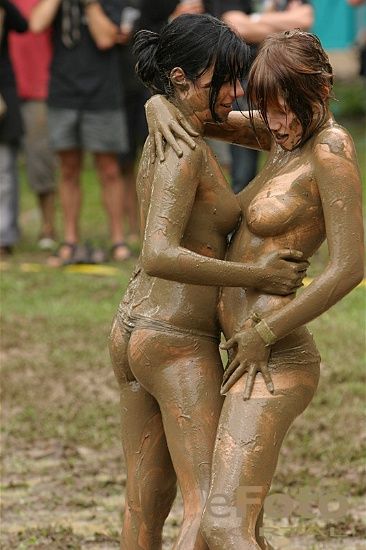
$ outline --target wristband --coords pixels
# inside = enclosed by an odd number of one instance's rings
[[[262,319],[261,321],[254,326],[254,328],[258,333],[262,339],[265,343],[266,346],[269,346],[273,344],[277,341],[277,337],[276,336],[268,325],[265,320]]]

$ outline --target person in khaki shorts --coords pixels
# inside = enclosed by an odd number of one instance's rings
[[[60,195],[64,221],[64,243],[60,246],[57,256],[50,259],[53,266],[80,260],[80,248],[79,221],[82,198],[80,179],[84,151],[92,152],[102,189],[102,197],[109,223],[112,259],[119,262],[127,259],[131,253],[124,240],[123,219],[123,183],[116,155],[127,148],[127,140],[124,113],[121,108],[122,96],[119,79],[118,52],[115,46],[119,39],[119,21],[122,9],[119,0],[108,1],[109,11],[113,11],[113,21],[98,2],[91,0],[80,2],[68,0],[40,0],[33,9],[30,18],[30,27],[33,32],[42,32],[48,28],[52,28],[53,50],[48,98],[48,118],[51,146],[56,151],[60,164]]]
[[[55,211],[56,180],[55,169],[55,157],[50,147],[47,123],[47,108],[46,101],[48,90],[49,68],[52,52],[52,48],[50,31],[48,30],[38,35],[29,32],[19,35],[12,33],[10,37],[10,51],[16,76],[18,94],[21,101],[21,111],[25,130],[22,144],[25,160],[25,165],[28,182],[37,197],[40,211],[41,222],[38,245],[41,249],[46,250],[52,249],[55,244],[55,229],[54,225]],[[27,18],[37,0],[15,0],[15,4]]]

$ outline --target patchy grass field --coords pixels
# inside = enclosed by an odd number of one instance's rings
[[[118,393],[108,358],[106,343],[112,317],[126,285],[133,265],[133,260],[114,273],[101,277],[59,270],[38,270],[29,262],[44,264],[45,256],[36,251],[37,217],[33,198],[24,184],[22,190],[22,223],[24,235],[17,256],[4,267],[1,276],[2,327],[1,333],[3,466],[2,473],[2,527],[0,547],[5,550],[22,549],[117,549],[125,482],[123,459],[119,444]],[[323,359],[321,381],[315,400],[289,432],[283,448],[272,491],[277,494],[278,507],[274,506],[273,496],[266,523],[268,535],[277,549],[362,549],[366,535],[364,494],[366,489],[364,454],[366,433],[364,419],[365,387],[364,353],[365,349],[365,289],[360,287],[311,325]],[[84,234],[95,242],[107,243],[104,218],[99,207],[98,189],[91,168],[87,166],[85,172],[85,201],[82,224]],[[163,549],[170,549],[180,521],[181,503],[179,497],[167,522]],[[365,160],[365,138],[360,126],[355,126],[353,132],[357,141],[363,165]],[[314,260],[313,274],[319,271],[326,261],[326,250],[322,249]]]

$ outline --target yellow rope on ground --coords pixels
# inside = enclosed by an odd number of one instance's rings
[[[119,276],[121,269],[117,267],[100,264],[96,265],[92,264],[73,264],[67,266],[61,267],[62,272],[74,274],[93,275],[108,277],[109,276]],[[15,264],[8,262],[0,262],[0,271],[5,271],[9,270],[13,267],[18,267],[21,272],[30,272],[53,271],[55,268],[39,263],[27,263]],[[303,282],[304,286],[308,286],[313,280],[313,278],[306,277]],[[366,278],[357,286],[360,287],[366,287]]]

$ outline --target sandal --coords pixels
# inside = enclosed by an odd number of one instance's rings
[[[63,242],[59,246],[56,252],[50,256],[47,260],[47,264],[51,267],[61,267],[73,263],[74,258],[78,247],[77,243]]]
[[[115,243],[111,248],[111,257],[112,261],[119,262],[123,262],[131,258],[132,254],[131,250],[125,242],[121,241],[122,242]]]

